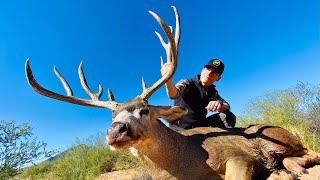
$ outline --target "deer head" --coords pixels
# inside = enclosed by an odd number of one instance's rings
[[[177,67],[178,54],[177,50],[180,37],[180,21],[178,11],[173,5],[172,7],[175,13],[176,23],[175,36],[173,36],[172,28],[167,26],[158,15],[151,11],[148,12],[157,20],[166,35],[169,42],[165,43],[161,35],[157,32],[155,32],[166,52],[167,62],[171,62],[171,67],[168,73],[162,77],[151,86],[147,87],[143,78],[142,79],[143,92],[132,100],[122,103],[117,103],[110,89],[108,89],[109,101],[101,101],[100,98],[103,92],[103,87],[99,84],[99,89],[98,93],[94,93],[88,86],[82,68],[83,63],[81,62],[78,69],[79,76],[82,87],[91,98],[90,100],[74,97],[71,89],[67,82],[54,66],[54,71],[56,75],[60,80],[68,95],[64,95],[53,92],[44,88],[38,84],[33,75],[29,63],[29,59],[26,60],[25,68],[27,79],[31,87],[40,94],[57,100],[85,106],[111,109],[112,113],[112,123],[107,133],[108,143],[112,149],[122,149],[131,147],[137,145],[149,136],[153,125],[151,125],[157,121],[157,118],[162,118],[169,122],[173,122],[186,114],[188,110],[175,106],[156,106],[148,105],[148,100],[151,95],[171,78],[175,72]],[[163,66],[163,59],[161,58],[161,63]]]

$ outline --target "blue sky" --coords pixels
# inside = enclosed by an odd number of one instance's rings
[[[146,84],[150,85],[160,78],[160,65],[159,56],[165,56],[164,51],[154,31],[162,32],[159,26],[147,10],[155,11],[168,25],[175,25],[173,10],[170,5],[175,5],[179,9],[181,20],[181,35],[178,68],[174,77],[174,83],[183,78],[190,78],[201,71],[204,64],[212,58],[219,58],[225,63],[226,68],[221,80],[216,83],[219,93],[230,103],[235,114],[240,115],[251,98],[263,95],[268,91],[290,88],[300,81],[320,84],[320,2],[315,0],[297,1],[282,0],[242,1],[232,1],[200,0],[194,2],[179,0],[172,1],[154,0],[125,1],[81,0],[77,1],[63,0],[48,1],[24,0],[1,0],[0,5],[0,74],[1,78],[0,99],[0,120],[14,120],[20,123],[25,122],[34,127],[34,134],[41,140],[47,142],[49,148],[67,149],[74,141],[76,137],[83,138],[106,131],[111,122],[111,112],[105,109],[91,108],[66,103],[44,97],[34,92],[27,83],[24,72],[25,59],[30,58],[30,64],[35,77],[41,85],[56,92],[65,93],[58,79],[53,72],[53,66],[56,65],[61,74],[66,78],[77,97],[88,98],[78,80],[77,69],[80,62],[84,61],[83,69],[88,83],[92,90],[97,91],[99,82],[104,87],[105,93],[101,100],[107,100],[106,88],[111,88],[114,93],[117,103],[132,99],[142,92],[141,77],[145,76]],[[151,105],[170,105],[174,103],[166,97],[164,86],[149,99]]]

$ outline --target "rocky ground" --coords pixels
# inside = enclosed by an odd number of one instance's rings
[[[134,179],[134,177],[140,174],[140,171],[138,170],[133,169],[129,169],[127,170],[115,171],[103,174],[102,173],[99,177],[99,180],[127,180]]]
[[[145,170],[135,169],[129,169],[127,170],[115,171],[102,174],[99,176],[99,180],[151,180],[151,176],[150,178],[148,174],[147,175]],[[60,179],[62,178],[58,178],[51,173],[46,175],[45,176],[45,177],[38,179],[45,180],[51,180]],[[25,178],[17,176],[8,180],[37,180],[37,178],[28,178],[30,177]],[[4,180],[2,179],[0,178],[0,180]],[[145,176],[148,175],[148,177]]]
[[[306,174],[304,175],[299,179],[304,180],[320,180],[320,165],[317,165],[311,168],[307,169],[309,173],[310,174]]]
[[[107,173],[100,175],[99,179],[102,180],[126,180],[135,179],[139,179],[139,174],[143,173],[139,170],[130,169],[128,170],[116,171]],[[317,165],[313,167],[308,169],[309,174],[306,174],[299,178],[299,179],[304,180],[320,180],[320,165]]]

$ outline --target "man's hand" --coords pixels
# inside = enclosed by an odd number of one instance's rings
[[[215,111],[219,111],[222,105],[220,101],[210,101],[207,106],[206,109],[213,112]]]
[[[173,77],[173,75],[165,84],[167,95],[171,98],[172,98],[176,97],[177,93],[178,93],[176,88],[172,81]],[[163,76],[168,73],[169,69],[170,69],[171,63],[166,63],[162,66],[161,71],[162,76]]]
[[[171,63],[166,63],[162,66],[161,71],[161,75],[163,76],[168,73],[169,69],[169,68],[171,65]]]

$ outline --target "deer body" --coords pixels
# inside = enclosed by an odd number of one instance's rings
[[[232,176],[236,175],[235,179],[241,179],[238,170],[244,175],[242,178],[247,179],[251,179],[252,176],[259,174],[260,176],[270,174],[269,170],[262,165],[252,154],[256,154],[251,143],[240,131],[233,132],[233,129],[225,130],[218,128],[213,128],[207,127],[199,128],[183,131],[179,133],[173,131],[169,129],[158,120],[154,120],[154,125],[151,132],[156,132],[149,135],[147,139],[143,142],[132,146],[137,151],[138,157],[155,180],[156,179],[224,179],[226,174],[226,168],[233,170],[229,172]],[[237,163],[232,163],[233,160]]]
[[[186,113],[185,109],[178,107],[152,106],[148,105],[139,98],[137,98],[132,101],[124,103],[113,115],[113,123],[110,127],[107,134],[108,143],[110,147],[116,150],[120,150],[130,147],[136,150],[136,154],[146,167],[154,179],[196,179],[249,179],[259,177],[266,178],[274,168],[287,157],[294,156],[300,156],[305,154],[305,150],[298,138],[282,128],[266,125],[256,125],[245,128],[237,128],[225,129],[209,127],[204,127],[176,132],[170,129],[157,119],[159,117],[166,119],[170,122],[171,113],[182,116]],[[149,114],[144,114],[145,111],[148,110]]]
[[[149,140],[146,140],[146,143],[142,143],[136,146],[132,146],[138,151],[138,157],[147,168],[149,172],[154,179],[221,179],[220,175],[215,171],[210,168],[206,163],[206,159],[209,153],[200,147],[191,139],[187,136],[174,132],[169,129],[158,120],[155,120],[155,124],[153,132],[163,132],[150,135]],[[166,173],[166,178],[162,177]]]
[[[90,100],[74,97],[72,91],[67,82],[55,68],[54,70],[66,90],[67,95],[62,95],[51,91],[44,88],[37,83],[32,73],[28,59],[25,67],[27,79],[31,87],[40,94],[58,100],[85,106],[104,108],[112,110],[112,123],[107,132],[108,145],[114,150],[131,149],[143,163],[154,179],[221,179],[246,180],[267,177],[279,164],[283,164],[285,168],[295,174],[300,175],[307,171],[301,166],[320,161],[320,154],[304,149],[300,140],[287,131],[279,127],[264,125],[254,125],[247,128],[240,128],[224,129],[209,127],[198,128],[177,132],[173,131],[163,124],[158,118],[162,118],[169,123],[174,123],[188,113],[186,109],[175,106],[153,106],[148,104],[148,98],[172,77],[176,69],[178,56],[177,52],[180,36],[180,19],[177,9],[173,7],[175,13],[176,23],[175,36],[172,29],[168,27],[155,13],[148,11],[155,18],[165,32],[169,42],[165,43],[161,35],[156,32],[166,52],[167,60],[171,65],[167,73],[148,88],[143,80],[143,92],[134,99],[123,103],[116,103],[112,92],[108,90],[109,101],[99,101],[103,91],[99,84],[99,93],[93,93],[86,82],[81,63],[78,70],[81,84],[83,88],[91,98]]]
[[[245,128],[239,128],[225,129],[210,127],[202,127],[176,132],[166,127],[159,119],[149,121],[147,130],[143,132],[145,137],[143,142],[139,142],[131,146],[137,156],[141,161],[154,179],[253,179],[266,179],[273,170],[287,157],[304,155],[306,152],[298,138],[282,128],[266,125],[256,125]],[[119,132],[113,132],[113,125],[108,129],[108,138],[116,136],[112,135]],[[115,118],[113,122],[130,123],[125,119],[121,119]],[[110,145],[116,149],[121,149],[114,140]],[[119,139],[119,143],[123,145],[121,139]],[[132,114],[138,114],[133,111]],[[134,129],[132,132],[138,131]]]

